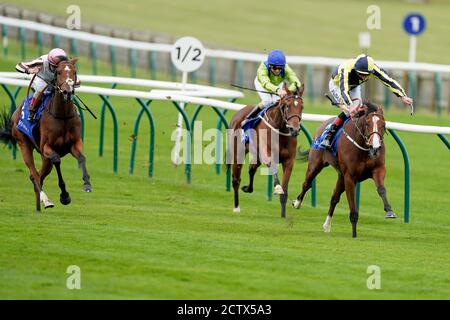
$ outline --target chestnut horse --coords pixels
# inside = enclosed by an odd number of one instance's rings
[[[299,208],[307,191],[311,188],[312,182],[323,168],[331,164],[338,173],[338,179],[330,203],[328,214],[323,227],[325,232],[330,232],[333,213],[341,195],[345,189],[350,211],[350,219],[352,226],[352,236],[356,237],[357,233],[358,211],[355,199],[355,184],[371,177],[374,181],[379,195],[383,201],[386,218],[395,218],[396,216],[388,202],[384,185],[384,180],[386,172],[385,163],[385,147],[383,141],[383,137],[385,130],[385,124],[383,108],[370,103],[365,103],[362,111],[344,125],[342,133],[339,137],[336,157],[330,151],[321,149],[310,149],[308,160],[308,166],[301,192],[293,203],[294,208]],[[315,136],[316,140],[320,137],[325,128],[335,119],[326,120],[318,129]]]
[[[245,193],[253,193],[253,188],[254,176],[258,168],[262,163],[269,167],[270,174],[274,174],[274,194],[280,195],[281,213],[281,217],[285,217],[287,197],[288,197],[288,184],[295,161],[297,141],[297,136],[300,130],[300,126],[303,108],[303,101],[302,97],[304,90],[303,84],[301,88],[297,88],[295,92],[291,92],[287,89],[287,95],[279,100],[276,105],[269,109],[261,120],[256,126],[254,130],[250,129],[250,141],[245,144],[241,141],[242,134],[241,123],[249,112],[253,109],[253,106],[247,106],[237,112],[232,119],[230,125],[228,140],[227,164],[232,166],[232,181],[234,192],[234,212],[240,212],[239,201],[239,187],[241,180],[241,172],[246,154],[250,151],[253,158],[252,159],[249,166],[249,184],[241,188]],[[281,185],[277,174],[278,163],[282,163],[283,173],[283,179]]]
[[[49,85],[54,87],[54,95],[46,106],[39,123],[39,139],[35,142],[16,128],[18,123],[24,116],[22,112],[23,103],[16,109],[11,118],[11,123],[2,129],[2,141],[18,143],[24,161],[29,170],[30,179],[33,184],[36,198],[36,210],[40,212],[40,201],[44,203],[44,208],[50,208],[54,206],[43,190],[43,181],[51,171],[54,164],[58,177],[58,183],[61,190],[60,201],[63,205],[69,204],[71,200],[61,173],[61,158],[70,153],[77,159],[83,173],[84,186],[83,191],[88,192],[92,191],[90,180],[86,167],[86,160],[83,154],[83,145],[81,137],[81,123],[80,118],[72,101],[76,79],[76,73],[75,64],[78,60],[75,58],[69,61],[62,61],[57,65],[55,82]],[[41,154],[42,162],[41,170],[38,172],[35,166],[33,155],[34,148]]]

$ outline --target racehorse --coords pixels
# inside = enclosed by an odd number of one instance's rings
[[[374,181],[379,195],[383,201],[386,218],[395,218],[396,216],[388,202],[384,182],[386,172],[385,163],[385,147],[383,141],[383,137],[385,130],[384,112],[382,107],[366,102],[362,109],[355,117],[350,119],[343,127],[343,131],[337,142],[337,157],[327,150],[310,148],[308,159],[308,166],[301,192],[293,203],[294,208],[299,208],[307,191],[311,188],[312,182],[325,166],[332,165],[338,173],[338,179],[330,203],[328,214],[323,227],[325,232],[330,232],[333,213],[341,195],[345,189],[350,211],[350,219],[352,226],[352,236],[357,237],[357,225],[359,213],[355,201],[355,184],[371,177]],[[335,118],[324,121],[315,134],[316,142],[325,129]]]
[[[43,190],[44,180],[55,165],[58,177],[58,184],[61,191],[60,201],[64,206],[72,202],[61,173],[61,158],[70,152],[78,161],[79,166],[82,170],[84,183],[83,191],[88,192],[92,191],[90,180],[86,167],[86,160],[83,154],[83,145],[81,137],[81,120],[71,99],[75,93],[74,88],[76,81],[76,71],[75,66],[77,58],[59,62],[56,71],[56,77],[54,82],[48,85],[54,87],[54,94],[45,108],[39,123],[38,139],[34,141],[16,128],[18,122],[26,120],[21,108],[27,107],[23,102],[11,116],[10,122],[2,125],[2,142],[11,142],[19,145],[23,159],[30,172],[30,179],[33,184],[36,198],[36,210],[40,212],[40,200],[46,209],[54,206]],[[38,172],[35,166],[33,155],[34,148],[41,154],[42,162],[41,170]]]
[[[231,120],[228,141],[233,146],[228,146],[228,158],[227,162],[229,166],[232,164],[232,181],[234,192],[234,212],[240,212],[239,201],[239,187],[241,180],[240,176],[245,156],[250,150],[252,155],[256,155],[249,166],[249,184],[242,187],[242,191],[249,193],[253,192],[254,175],[262,162],[270,168],[270,173],[274,175],[274,194],[280,194],[281,213],[281,217],[285,217],[287,197],[288,197],[288,184],[295,160],[297,141],[297,135],[299,134],[303,108],[303,101],[302,97],[304,90],[303,84],[300,88],[296,88],[296,92],[290,92],[286,87],[287,95],[280,99],[275,106],[268,109],[264,116],[260,116],[261,120],[251,132],[250,141],[243,146],[240,137],[243,133],[241,127],[241,123],[249,112],[253,109],[253,106],[246,106],[235,114]],[[282,163],[283,173],[283,177],[281,186],[277,173],[278,163]],[[243,152],[238,151],[244,148]]]

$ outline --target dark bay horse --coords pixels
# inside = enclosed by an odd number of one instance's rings
[[[325,232],[330,232],[333,213],[341,195],[345,189],[350,211],[350,219],[352,226],[352,236],[356,237],[357,233],[358,211],[355,199],[355,184],[371,177],[374,181],[379,195],[382,199],[387,218],[396,218],[387,199],[384,181],[386,172],[385,163],[385,147],[383,141],[383,137],[385,130],[385,124],[383,108],[370,103],[365,103],[364,110],[351,119],[344,127],[338,141],[337,157],[327,150],[315,149],[310,149],[308,160],[308,166],[301,192],[293,204],[294,208],[299,208],[307,191],[311,188],[312,182],[325,166],[332,165],[338,173],[338,179],[330,203],[328,214],[323,227]],[[335,118],[324,121],[315,134],[315,139],[319,138],[324,130]]]
[[[55,165],[58,177],[58,183],[61,190],[60,201],[63,205],[69,204],[71,199],[62,176],[60,166],[61,158],[70,153],[76,158],[83,172],[83,178],[84,182],[83,191],[88,192],[92,191],[90,180],[86,167],[86,160],[83,154],[83,144],[81,138],[81,123],[80,118],[72,101],[76,79],[76,71],[75,66],[77,59],[75,58],[69,61],[61,61],[58,65],[56,71],[56,81],[50,85],[54,87],[54,95],[50,100],[43,113],[39,125],[39,139],[35,142],[16,128],[22,116],[22,103],[12,115],[9,126],[10,134],[5,134],[6,131],[4,127],[2,137],[4,142],[17,142],[20,148],[23,159],[30,172],[30,179],[33,184],[36,198],[36,210],[40,212],[40,201],[44,203],[44,208],[49,208],[54,206],[43,190],[43,181]],[[42,162],[41,170],[38,172],[35,166],[33,155],[34,148],[41,154]]]
[[[268,110],[266,114],[256,126],[254,130],[250,130],[250,141],[244,145],[241,141],[242,134],[241,123],[249,112],[253,109],[253,106],[247,106],[236,113],[231,120],[228,139],[227,165],[232,165],[232,181],[234,192],[234,212],[240,212],[239,201],[239,187],[241,180],[241,172],[246,154],[250,151],[252,158],[249,167],[249,184],[242,187],[242,190],[247,193],[253,192],[253,186],[254,176],[259,166],[263,164],[269,167],[270,174],[274,174],[274,194],[280,195],[281,211],[281,216],[285,218],[286,205],[288,194],[288,184],[295,161],[297,141],[297,136],[300,130],[300,126],[303,108],[303,101],[302,97],[304,90],[303,84],[301,88],[297,88],[295,92],[290,92],[287,89],[287,95],[279,100],[277,104]],[[283,173],[283,177],[281,185],[277,174],[278,163],[282,163]]]

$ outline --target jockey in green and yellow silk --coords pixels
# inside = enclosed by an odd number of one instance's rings
[[[294,91],[301,86],[301,83],[294,71],[290,67],[286,62],[286,58],[284,54],[281,50],[274,50],[269,53],[267,60],[261,63],[257,70],[257,74],[254,81],[255,89],[257,90],[261,100],[247,116],[242,123],[241,126],[245,125],[248,120],[255,116],[263,109],[273,104],[286,95],[286,90],[283,88],[286,81],[289,84],[288,91]]]

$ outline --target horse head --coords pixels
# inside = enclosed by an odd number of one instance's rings
[[[283,125],[288,129],[291,136],[295,137],[298,135],[301,128],[300,126],[302,118],[303,104],[303,100],[302,98],[304,90],[304,84],[300,88],[296,87],[296,91],[292,92],[285,88],[287,95],[281,99],[280,98],[279,104],[282,117]]]
[[[75,65],[78,59],[73,57],[71,60],[64,60],[59,63],[55,71],[56,75],[55,80],[56,81],[55,88],[63,97],[65,101],[71,101],[73,95],[75,91],[75,85],[77,82],[77,77]]]
[[[383,142],[383,137],[385,130],[385,125],[384,112],[382,107],[376,105],[369,102],[364,103],[365,113],[363,117],[363,126],[362,133],[365,140],[366,144],[369,148],[369,155],[373,158],[377,157],[378,153],[382,146]]]

